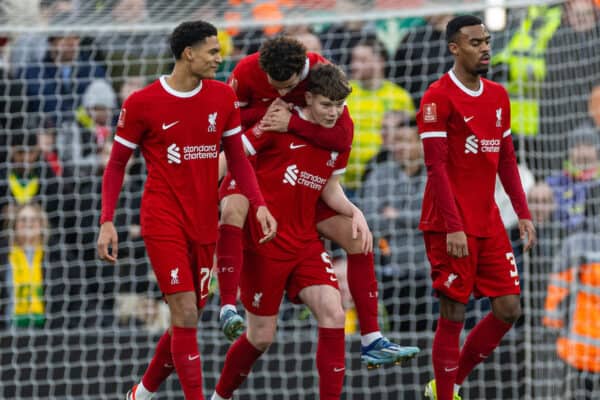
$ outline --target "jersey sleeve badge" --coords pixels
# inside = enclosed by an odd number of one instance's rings
[[[427,123],[432,123],[437,121],[437,110],[436,103],[427,103],[423,105],[423,121]]]

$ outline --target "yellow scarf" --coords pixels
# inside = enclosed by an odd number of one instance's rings
[[[44,254],[42,247],[38,245],[35,249],[31,265],[29,263],[24,250],[19,246],[12,246],[9,256],[10,266],[12,270],[13,288],[13,295],[14,313],[13,318],[15,326],[24,327],[31,326],[42,327],[45,321],[45,308],[43,294],[43,276],[42,265]]]
[[[24,180],[23,185],[13,172],[9,176],[9,184],[11,192],[18,204],[25,204],[29,202],[38,192],[39,188],[39,178],[33,178],[28,180]]]

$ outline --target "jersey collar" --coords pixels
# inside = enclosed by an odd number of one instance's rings
[[[166,81],[167,75],[162,75],[159,79],[161,85],[165,91],[174,96],[182,98],[188,98],[193,96],[200,92],[202,88],[202,80],[196,88],[190,91],[184,92],[178,91],[172,88],[168,85]]]
[[[300,81],[304,80],[308,75],[310,70],[310,61],[308,57],[307,57],[305,61],[305,64],[303,69],[300,74]]]
[[[451,79],[458,88],[468,95],[473,97],[477,97],[481,95],[483,91],[484,84],[483,80],[480,79],[480,88],[476,91],[474,91],[468,88],[462,84],[455,74],[452,68],[448,73]]]

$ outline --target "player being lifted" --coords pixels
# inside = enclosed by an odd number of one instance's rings
[[[370,246],[371,237],[364,216],[345,196],[338,179],[345,170],[349,151],[340,153],[319,148],[294,135],[284,133],[276,134],[262,131],[258,126],[245,132],[244,141],[247,152],[256,156],[255,168],[260,187],[269,190],[264,192],[267,204],[278,221],[278,235],[273,241],[261,246],[256,245],[260,227],[251,220],[245,228],[247,239],[245,243],[243,267],[241,271],[241,300],[246,309],[248,324],[247,331],[232,344],[226,356],[225,363],[213,399],[228,399],[246,378],[252,366],[274,340],[279,308],[285,291],[293,302],[306,304],[315,316],[319,328],[316,361],[319,378],[319,399],[340,399],[345,371],[344,329],[345,315],[335,274],[330,259],[316,230],[314,221],[317,202],[320,197],[330,206],[350,219],[360,234],[360,243],[365,247]],[[296,109],[295,114],[308,121],[326,127],[333,127],[344,110],[344,102],[351,89],[342,71],[334,65],[328,64],[313,68],[309,74],[305,107]]]
[[[290,105],[304,105],[309,72],[318,64],[329,62],[316,53],[307,53],[304,46],[293,38],[282,36],[265,41],[259,52],[246,57],[238,63],[230,78],[230,83],[236,92],[240,101],[242,124],[248,127],[260,121],[261,130],[275,131],[292,133],[321,148],[342,153],[350,150],[353,134],[353,124],[346,107],[333,126],[320,126],[302,119],[299,115],[290,112]],[[352,220],[346,216],[339,215],[320,201],[317,206],[316,219],[318,233],[343,247],[348,255],[348,283],[356,305],[361,332],[361,360],[369,366],[376,366],[394,363],[414,356],[420,350],[415,347],[404,347],[392,343],[381,334],[377,318],[378,310],[377,282],[375,276],[373,255],[371,247],[367,248],[353,235]],[[244,225],[248,209],[248,200],[238,192],[235,183],[225,179],[221,187],[222,201],[217,252],[218,278],[222,298],[221,323],[225,335],[232,341],[243,331],[243,320],[237,313],[235,307],[240,270],[242,263],[242,239],[241,229]]]
[[[521,314],[520,301],[520,285],[515,258],[494,199],[495,180],[498,174],[519,218],[519,228],[526,252],[535,242],[536,236],[519,176],[510,129],[510,104],[506,90],[500,85],[479,76],[487,72],[490,60],[490,35],[480,19],[467,15],[455,18],[448,23],[446,32],[449,49],[455,61],[452,69],[429,87],[424,96],[417,118],[420,135],[423,142],[428,178],[423,201],[420,227],[423,231],[427,254],[430,261],[433,287],[439,297],[440,313],[432,349],[432,356],[435,379],[428,383],[424,394],[431,399],[445,400],[460,399],[458,388],[476,365],[488,357]],[[465,316],[465,305],[472,293],[477,297],[487,296],[491,299],[492,311],[472,329],[460,350],[459,339]]]
[[[135,148],[139,146],[145,159],[148,172],[143,195],[141,213],[142,235],[156,278],[170,309],[171,326],[159,340],[154,356],[141,380],[127,395],[128,400],[148,400],[173,370],[177,372],[186,400],[203,400],[201,364],[197,340],[198,315],[207,298],[218,224],[217,194],[218,157],[221,138],[230,169],[255,210],[259,234],[264,242],[275,235],[276,223],[266,207],[254,174],[242,147],[240,119],[236,96],[230,87],[212,79],[221,60],[216,28],[205,21],[183,22],[172,33],[169,43],[176,63],[170,76],[165,76],[132,95],[126,100],[120,115],[112,152],[103,178],[101,227],[98,240],[99,257],[114,263],[117,258],[117,235],[112,219],[124,176],[126,163]]]

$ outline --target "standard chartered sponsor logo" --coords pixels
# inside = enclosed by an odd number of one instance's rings
[[[471,135],[466,139],[465,146],[465,153],[468,154],[469,153],[476,154],[480,151],[483,153],[492,153],[500,151],[501,139],[478,139],[475,135]]]
[[[184,156],[184,160],[210,159],[214,159],[218,158],[217,144],[207,145],[185,146],[183,149]]]
[[[183,153],[180,148],[174,143],[167,148],[167,158],[169,163],[181,164],[182,160],[182,152],[183,154],[183,160],[189,161],[191,160],[210,159],[214,159],[218,158],[217,144],[205,145],[183,146]]]
[[[174,163],[179,164],[181,164],[181,159],[180,148],[174,143],[168,147],[167,151],[167,155],[168,163],[170,164]]]
[[[291,186],[295,186],[297,182],[298,176],[297,174],[299,171],[296,164],[294,164],[287,167],[285,173],[284,171],[284,175],[283,182],[286,183],[290,184]]]
[[[292,185],[290,186],[295,186],[296,184],[308,187],[315,190],[321,190],[323,186],[327,181],[327,179],[317,175],[312,174],[308,172],[299,170],[296,164],[294,164],[287,167],[284,174],[283,182]]]
[[[465,154],[470,153],[477,154],[478,152],[478,140],[476,136],[475,135],[471,135],[466,139],[465,148]]]

